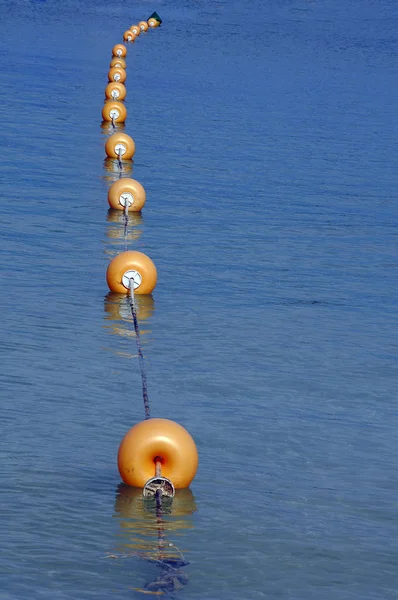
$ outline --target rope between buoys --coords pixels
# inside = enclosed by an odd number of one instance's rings
[[[128,212],[128,202],[126,201],[123,212],[124,214],[124,241],[125,251],[127,251],[128,245],[128,238],[127,240],[128,234],[128,227],[129,223]]]
[[[121,159],[122,155],[122,150],[123,149],[119,148],[117,153],[118,157],[118,165],[120,170],[124,169],[123,168],[123,164]]]
[[[150,411],[148,394],[147,387],[147,379],[145,369],[144,359],[141,346],[140,334],[137,315],[135,306],[134,295],[134,281],[132,277],[130,281],[128,298],[132,314],[136,339],[137,350],[138,352],[140,369],[142,382],[142,388],[144,405],[145,415],[145,420],[150,419]]]

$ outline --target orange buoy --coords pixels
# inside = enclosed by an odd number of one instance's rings
[[[107,100],[102,110],[102,114],[103,120],[116,123],[121,123],[125,122],[127,115],[127,111],[124,105],[120,101]]]
[[[152,28],[158,27],[159,26],[159,22],[155,19],[153,18],[149,18],[147,22],[149,27]]]
[[[108,78],[109,82],[114,81],[122,83],[124,83],[126,79],[127,75],[126,70],[120,67],[111,67],[108,73]]]
[[[127,48],[122,44],[116,44],[112,49],[112,55],[118,57],[125,57],[127,54]]]
[[[125,99],[126,95],[126,87],[121,83],[112,81],[108,84],[105,90],[105,98],[110,99],[121,101]]]
[[[157,276],[157,271],[153,262],[149,257],[142,253],[137,251],[127,251],[118,255],[109,263],[106,275],[107,282],[110,290],[119,293],[126,293],[130,288],[130,279],[134,280],[134,293],[139,294],[150,294],[156,286]]]
[[[126,484],[136,487],[144,487],[146,482],[155,475],[155,459],[159,457],[161,462],[162,477],[169,479],[176,489],[186,488],[190,485],[196,473],[198,465],[198,455],[195,443],[188,431],[174,421],[158,418],[151,418],[137,424],[126,433],[119,447],[118,456],[118,468],[122,479]]]
[[[124,160],[131,159],[135,152],[135,144],[133,139],[128,135],[122,132],[117,132],[110,136],[107,140],[105,144],[105,149],[106,153],[109,158],[118,158],[121,156]]]
[[[146,21],[142,21],[138,24],[139,26],[141,31],[147,31],[148,29],[148,23]]]
[[[133,32],[135,36],[139,36],[141,32],[140,26],[138,25],[132,25],[129,30]]]
[[[139,182],[134,179],[123,177],[112,184],[108,191],[108,202],[110,207],[117,210],[123,210],[127,206],[129,212],[140,212],[145,203],[146,199],[146,195],[144,187]]]
[[[134,32],[129,29],[124,32],[123,37],[124,41],[132,43],[135,41],[136,35]]]
[[[113,57],[111,61],[110,62],[110,68],[114,67],[126,69],[126,61],[121,57]]]

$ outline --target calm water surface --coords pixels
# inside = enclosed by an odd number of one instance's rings
[[[144,416],[133,328],[126,303],[108,293],[104,275],[109,259],[124,249],[123,222],[107,211],[106,193],[114,174],[104,158],[105,131],[100,118],[111,48],[129,25],[158,10],[164,26],[138,39],[128,52],[127,131],[138,145],[132,174],[146,187],[148,202],[129,232],[129,247],[146,252],[155,262],[160,276],[153,297],[140,300],[139,313],[153,416],[175,419],[192,433],[199,449],[200,468],[190,490],[179,492],[163,525],[169,553],[191,562],[183,570],[190,580],[175,597],[183,599],[235,600],[258,599],[386,600],[398,598],[397,450],[397,199],[398,7],[392,0],[258,0],[254,3],[217,1],[110,4],[103,1],[1,1],[1,84],[1,340],[1,600],[146,598],[140,590],[160,574],[156,564],[158,531],[154,515],[134,489],[121,487],[116,465],[117,448],[125,432]]]

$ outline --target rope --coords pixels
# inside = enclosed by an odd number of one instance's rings
[[[118,165],[120,170],[124,169],[123,168],[123,164],[121,159],[122,155],[122,150],[123,149],[119,148],[118,153]],[[113,117],[112,119],[112,124],[113,122]]]
[[[125,251],[127,251],[128,247],[128,238],[127,240],[128,232],[129,219],[128,214],[128,203],[126,202],[123,213],[124,213],[124,243]]]
[[[111,121],[113,129],[116,129],[115,121],[113,116],[111,116]]]
[[[132,278],[130,280],[129,293],[128,298],[130,306],[134,324],[134,328],[136,336],[136,341],[139,359],[140,370],[141,374],[143,398],[145,414],[145,420],[150,419],[150,411],[147,387],[147,379],[145,370],[144,359],[142,351],[141,344],[139,328],[137,316],[134,299],[134,282]]]

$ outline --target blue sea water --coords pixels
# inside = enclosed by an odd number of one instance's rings
[[[101,128],[101,112],[111,49],[129,26],[158,10],[163,26],[142,36],[127,50],[127,131],[138,146],[132,173],[146,188],[147,203],[130,228],[128,247],[147,253],[156,264],[160,278],[152,298],[139,298],[139,315],[152,415],[176,420],[190,431],[199,449],[200,467],[190,490],[179,491],[162,525],[169,554],[190,561],[183,571],[189,579],[175,598],[221,600],[293,599],[298,600],[393,600],[398,590],[397,363],[398,338],[397,207],[398,5],[390,0],[257,0],[253,2],[197,1],[124,4],[98,1],[0,0],[1,188],[1,292],[0,583],[0,600],[145,598],[144,587],[158,576],[158,523],[135,489],[122,487],[116,465],[117,448],[125,432],[144,417],[137,350],[127,303],[109,294],[104,276],[109,259],[124,249],[123,218],[108,213],[107,188],[115,176],[102,148],[109,130]]]

